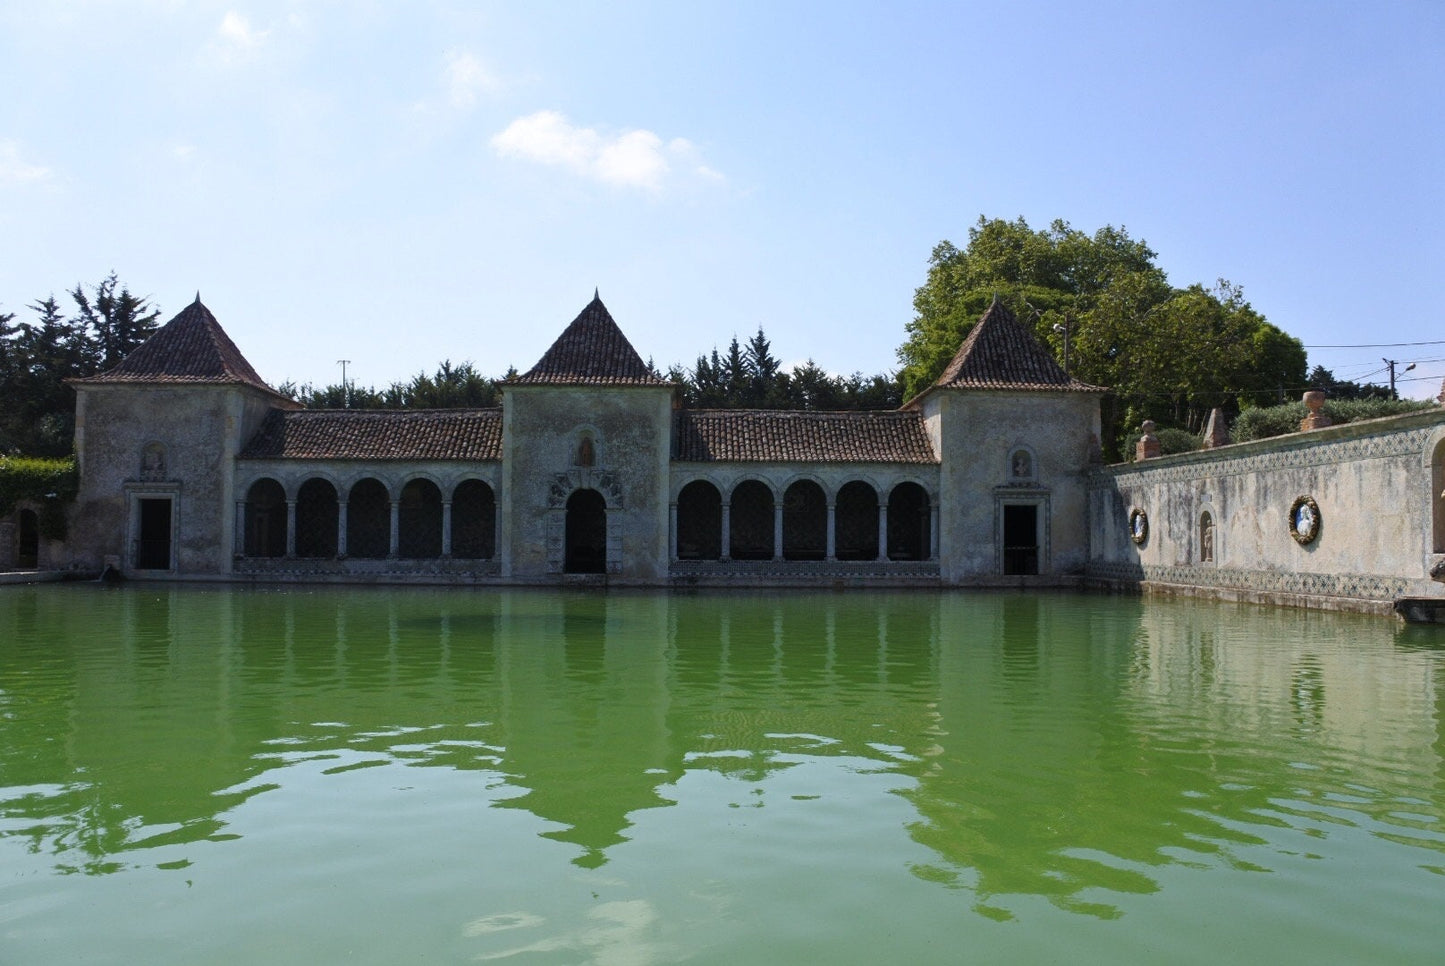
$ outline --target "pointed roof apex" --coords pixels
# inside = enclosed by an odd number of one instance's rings
[[[972,329],[957,353],[932,387],[972,389],[1104,392],[1103,388],[1082,383],[1069,377],[1027,327],[1021,324],[995,292],[991,305]]]
[[[558,338],[532,369],[512,380],[512,384],[535,385],[623,385],[664,387],[672,385],[653,374],[613,320],[596,292],[594,298]]]
[[[154,333],[115,367],[103,373],[74,381],[83,384],[108,383],[238,384],[253,386],[275,395],[274,390],[263,381],[201,301],[198,292],[196,300]]]

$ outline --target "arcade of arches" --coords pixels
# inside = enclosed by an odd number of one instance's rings
[[[706,480],[692,480],[680,490],[674,509],[675,558],[680,560],[919,561],[930,559],[934,548],[935,510],[924,487],[909,481],[894,486],[884,501],[867,482],[855,480],[841,486],[831,501],[819,483],[805,478],[789,485],[777,501],[769,485],[751,478],[736,485],[726,500],[717,486]]]
[[[303,481],[292,495],[275,479],[263,478],[252,483],[238,512],[244,556],[257,558],[356,559],[490,559],[495,555],[496,503],[492,487],[478,479],[463,480],[447,495],[430,479],[414,478],[405,483],[395,495],[379,480],[369,477],[352,484],[343,496],[329,479],[314,477]]]

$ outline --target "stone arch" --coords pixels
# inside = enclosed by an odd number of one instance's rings
[[[276,480],[270,477],[262,477],[251,484],[248,489],[245,503],[244,554],[248,557],[274,558],[284,556],[286,552],[287,534],[287,497],[283,486]]]
[[[839,488],[835,502],[835,555],[837,560],[876,560],[879,555],[879,503],[877,489],[869,482],[854,479]]]
[[[39,568],[39,547],[40,543],[39,516],[35,510],[28,508],[22,508],[17,511],[16,542],[16,567],[21,570],[32,570]]]
[[[1213,516],[1209,510],[1205,508],[1199,516],[1199,562],[1204,563],[1212,563],[1215,559],[1215,551],[1216,531]]]
[[[894,560],[928,560],[931,552],[931,505],[928,493],[921,484],[911,481],[903,481],[894,486],[890,493],[888,503],[887,556]]]
[[[434,481],[421,475],[409,480],[402,488],[398,502],[398,556],[405,559],[428,559],[440,557],[442,552],[442,501],[441,490]]]
[[[731,558],[739,560],[773,559],[774,554],[774,493],[768,485],[756,479],[748,479],[737,483],[730,496],[730,520],[729,539]]]
[[[495,556],[496,517],[496,503],[494,489],[484,481],[472,478],[461,481],[453,491],[451,527],[452,556],[464,559],[489,559]]]
[[[390,495],[386,486],[375,477],[364,477],[353,484],[348,491],[347,548],[349,556],[365,559],[383,559],[390,553]]]
[[[567,499],[564,541],[564,571],[568,573],[605,573],[607,557],[607,505],[602,493],[589,488],[581,488],[574,491]]]
[[[721,558],[722,540],[722,499],[719,489],[709,480],[693,480],[682,487],[677,499],[677,558],[682,559],[702,559],[715,560]]]
[[[801,478],[791,483],[783,494],[783,558],[791,560],[822,560],[826,558],[827,544],[827,497],[822,486],[812,478]]]
[[[320,477],[312,477],[305,480],[297,491],[295,516],[296,556],[304,558],[334,558],[338,554],[339,516],[339,501],[336,487],[330,480]]]

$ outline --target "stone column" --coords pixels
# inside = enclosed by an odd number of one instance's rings
[[[390,499],[390,522],[389,545],[387,559],[397,559],[399,550],[399,499]]]
[[[337,559],[344,559],[347,555],[347,537],[348,503],[344,500],[338,500],[337,537]]]
[[[296,500],[287,500],[286,533],[286,543],[285,554],[286,558],[294,558],[296,554]]]
[[[448,559],[452,553],[452,502],[445,499],[442,503],[442,513],[441,556]]]
[[[237,500],[234,526],[234,540],[233,555],[237,557],[245,556],[245,512],[246,504],[244,500]]]
[[[886,501],[880,501],[878,508],[878,546],[877,561],[882,562],[887,561],[888,525],[888,505]]]
[[[669,552],[671,561],[678,561],[678,509],[676,501],[671,501],[669,507],[670,511],[669,518]]]
[[[830,561],[835,561],[836,541],[835,527],[836,523],[835,502],[829,501],[827,505],[826,545],[825,560]]]
[[[773,560],[783,560],[783,524],[784,510],[782,501],[777,501],[774,508],[774,545]]]
[[[730,560],[730,513],[731,509],[730,501],[725,500],[721,506],[721,545],[720,560]]]
[[[938,543],[939,537],[939,508],[937,503],[930,502],[929,537],[929,552],[927,560],[940,560]]]

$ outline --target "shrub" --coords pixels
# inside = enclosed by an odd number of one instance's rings
[[[1244,410],[1235,421],[1231,431],[1231,441],[1242,442],[1298,432],[1300,423],[1309,412],[1303,402],[1293,402],[1282,405]],[[1414,400],[1361,399],[1357,400],[1327,400],[1321,410],[1336,425],[1362,420],[1432,409],[1436,404],[1430,401]]]
[[[34,501],[40,505],[39,523],[41,535],[50,539],[64,539],[66,535],[65,506],[74,500],[78,489],[78,476],[74,458],[58,459],[12,457],[0,457],[0,515],[9,514],[20,500]]]

